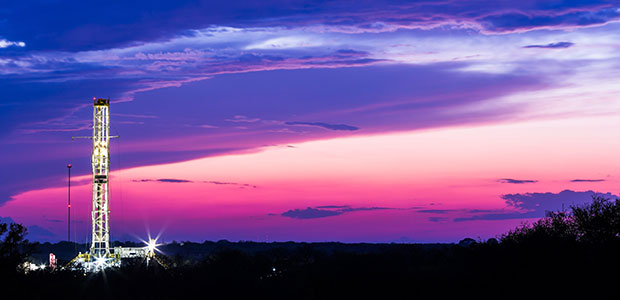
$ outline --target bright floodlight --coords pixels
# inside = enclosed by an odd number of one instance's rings
[[[158,247],[157,240],[155,239],[149,239],[148,243],[147,244],[147,248],[149,252],[150,253],[154,253],[154,250],[155,252],[157,245]]]
[[[105,268],[107,266],[106,259],[107,258],[103,257],[100,256],[95,258],[95,264],[96,268],[101,269]]]

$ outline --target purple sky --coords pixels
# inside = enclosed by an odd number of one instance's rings
[[[61,197],[50,191],[66,186],[66,164],[72,162],[75,176],[88,176],[90,145],[85,141],[71,141],[72,136],[91,135],[92,97],[111,97],[112,133],[122,137],[112,142],[112,170],[121,170],[221,157],[251,155],[272,147],[327,141],[344,142],[324,151],[343,154],[338,163],[365,164],[371,169],[380,164],[357,154],[344,154],[366,138],[408,134],[464,128],[477,128],[468,139],[449,134],[445,141],[428,141],[451,156],[468,153],[458,142],[498,138],[485,128],[496,126],[524,126],[506,129],[515,148],[544,144],[547,151],[571,138],[592,138],[607,150],[596,156],[580,148],[562,149],[591,167],[572,169],[571,178],[558,178],[553,172],[566,164],[523,170],[511,161],[498,170],[457,173],[448,165],[436,179],[466,185],[475,173],[495,187],[462,198],[478,199],[470,205],[451,203],[449,208],[411,215],[427,223],[378,224],[377,233],[356,234],[353,224],[359,220],[388,217],[394,210],[359,208],[402,208],[409,205],[406,199],[387,194],[377,198],[339,203],[350,209],[318,207],[332,204],[322,190],[295,189],[296,193],[316,196],[296,201],[293,191],[255,196],[254,201],[272,204],[279,219],[267,225],[275,239],[369,241],[391,241],[406,236],[418,241],[445,241],[465,235],[494,236],[515,224],[504,223],[480,233],[486,222],[461,231],[445,224],[444,233],[422,233],[419,229],[449,220],[453,223],[491,221],[497,210],[487,215],[471,211],[507,206],[523,220],[543,216],[540,210],[507,204],[508,195],[535,193],[561,195],[553,204],[573,201],[560,199],[566,189],[587,198],[593,192],[618,194],[613,172],[606,170],[615,164],[607,159],[616,149],[613,120],[617,120],[620,104],[618,99],[620,7],[619,1],[370,1],[250,1],[242,2],[182,1],[92,2],[66,1],[18,1],[0,7],[0,188],[0,217],[11,218],[49,233],[34,238],[59,240],[63,229],[46,223],[40,213],[27,211],[30,193],[47,191],[50,198]],[[246,229],[223,225],[216,234],[202,234],[188,224],[180,224],[168,238],[252,238],[252,221],[245,220]],[[298,234],[283,234],[291,215],[305,213],[322,215],[317,220],[338,220],[338,232],[322,236],[312,232],[309,223],[297,223]],[[187,176],[158,173],[155,178],[130,178],[126,180],[186,179],[195,182],[202,174],[190,171]],[[225,198],[209,209],[221,209],[227,219],[218,223],[208,214],[201,216],[216,224],[231,224],[236,215],[224,209]],[[389,170],[367,175],[392,179],[376,190],[388,193],[398,179]],[[309,183],[337,171],[299,171]],[[296,185],[284,174],[263,184],[285,187]],[[316,152],[300,152],[298,159],[329,164]],[[368,156],[401,157],[387,148],[368,151]],[[559,122],[557,132],[533,127],[546,121]],[[367,185],[350,178],[345,179],[351,191]],[[399,185],[396,194],[427,192]],[[530,163],[545,155],[529,153],[518,157]],[[127,222],[142,222],[140,216],[127,212]],[[415,170],[417,166],[401,165],[393,173]],[[227,181],[216,173],[201,181]],[[169,193],[188,194],[179,184]],[[492,164],[480,157],[480,171]],[[341,191],[334,180],[326,190]],[[438,202],[427,194],[422,204]],[[412,178],[427,178],[430,173],[421,173]],[[278,201],[279,197],[291,199],[286,205]],[[169,187],[170,182],[148,181]],[[264,164],[256,162],[253,175]],[[190,227],[197,233],[183,235]],[[501,153],[493,152],[488,157],[501,157]],[[117,236],[132,232],[125,228]],[[245,175],[243,166],[235,171]]]

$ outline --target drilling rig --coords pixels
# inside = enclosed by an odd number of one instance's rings
[[[110,117],[109,112],[110,100],[102,98],[93,98],[94,103],[93,116],[93,127],[92,136],[80,137],[73,137],[73,139],[82,138],[91,139],[93,145],[91,158],[92,172],[92,210],[91,214],[92,226],[92,236],[90,250],[85,253],[79,253],[69,264],[70,266],[81,265],[86,271],[96,271],[111,267],[120,266],[122,258],[144,258],[148,261],[155,258],[160,264],[165,265],[155,254],[157,242],[150,238],[145,247],[135,247],[131,248],[123,247],[110,248],[109,204],[110,200],[109,195],[110,145],[110,139],[119,137],[110,135]]]
[[[110,140],[109,129],[109,99],[94,99],[93,122],[93,133],[92,137],[93,149],[91,158],[93,179],[92,189],[92,241],[90,249],[90,253],[96,257],[107,257],[111,254],[109,246],[109,191],[108,186],[110,158],[109,157],[109,144]]]

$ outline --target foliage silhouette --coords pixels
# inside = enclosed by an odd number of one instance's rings
[[[14,223],[0,223],[0,271],[4,275],[11,274],[19,271],[23,271],[22,268],[27,259],[34,250],[35,248],[35,244],[30,243],[25,237],[27,233],[27,228],[20,224]]]
[[[125,261],[120,268],[86,275],[70,270],[33,272],[15,277],[13,284],[7,287],[21,291],[24,298],[52,298],[60,296],[67,298],[114,299],[164,299],[222,297],[232,298],[309,299],[344,298],[411,298],[415,297],[452,298],[469,294],[488,295],[497,298],[525,296],[575,297],[580,294],[593,298],[615,295],[618,276],[614,275],[620,266],[618,226],[620,202],[595,197],[591,204],[571,208],[571,212],[555,212],[531,224],[522,225],[496,239],[477,241],[467,238],[456,244],[402,244],[276,243],[233,242],[173,243],[161,247],[164,252],[175,254],[163,258],[171,268],[165,269],[155,263],[146,264],[141,260]]]
[[[613,243],[617,243],[620,236],[620,200],[611,200],[603,197],[593,196],[591,203],[571,206],[571,212],[551,212],[546,217],[539,220],[531,225],[525,224],[503,235],[501,239],[503,244],[513,244],[534,243],[538,244],[555,243],[585,243],[603,245]]]

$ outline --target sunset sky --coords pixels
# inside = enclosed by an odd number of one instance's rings
[[[532,222],[549,212],[588,202],[595,193],[610,198],[620,194],[620,1],[166,1],[23,1],[3,2],[0,12],[0,218],[29,226],[30,239],[44,241],[66,240],[67,163],[72,163],[72,240],[82,242],[89,240],[91,203],[90,142],[70,137],[92,135],[92,97],[110,97],[111,133],[121,137],[111,142],[111,239],[123,241],[158,234],[162,240],[210,240],[388,242],[455,242],[466,237],[485,239],[496,237],[524,222]]]

